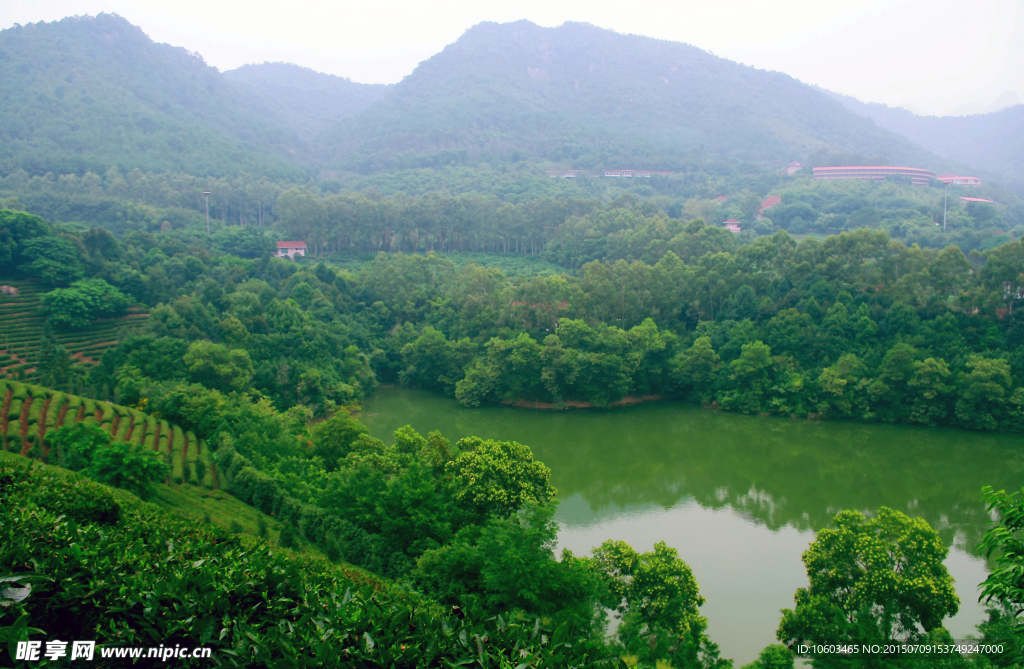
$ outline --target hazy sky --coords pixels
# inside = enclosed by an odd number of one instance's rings
[[[619,0],[520,0],[494,3],[475,0],[363,2],[307,0],[0,0],[0,28],[75,15],[115,12],[140,27],[154,39],[202,53],[207,62],[225,71],[250,62],[286,61],[367,83],[395,83],[471,26],[482,21],[508,22],[524,18],[547,27],[580,20],[621,32],[685,42],[727,58],[764,69],[779,70],[807,82],[870,101],[906,106],[923,113],[954,113],[969,104],[986,106],[1009,90],[1024,100],[1024,0],[776,0],[684,0],[626,3]]]

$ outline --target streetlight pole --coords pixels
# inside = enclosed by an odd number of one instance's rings
[[[206,206],[205,204],[206,216],[206,229],[208,236],[210,235],[209,216],[209,205],[208,198],[211,193],[208,191],[204,191],[203,194],[205,198]]]

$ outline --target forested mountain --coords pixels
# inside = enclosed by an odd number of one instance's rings
[[[1024,106],[1020,104],[991,113],[962,116],[920,116],[901,108],[893,108],[879,103],[864,103],[852,97],[832,94],[851,110],[874,121],[877,125],[907,138],[944,159],[970,167],[978,176],[1001,180],[1004,185],[1019,192],[1024,192]]]
[[[524,21],[506,24],[483,23],[467,31],[459,40],[422,64],[386,98],[332,133],[336,164],[370,170],[390,167],[474,159],[483,154],[535,156],[578,167],[639,166],[677,170],[706,154],[757,161],[790,160],[820,149],[886,156],[893,161],[935,166],[935,158],[911,143],[854,114],[827,95],[784,74],[753,69],[717,57],[689,45],[618,33],[575,22],[550,29]]]
[[[269,63],[252,64],[222,73],[224,78],[244,96],[258,110],[280,123],[307,143],[311,143],[319,133],[333,126],[340,120],[353,116],[384,97],[390,86],[379,84],[360,84],[345,78],[322,73],[293,64]]]
[[[75,17],[56,22],[19,26],[0,32],[0,172],[7,174],[23,168],[28,174],[103,172],[110,167],[217,175],[246,171],[280,176],[299,172],[284,156],[298,139],[247,108],[243,98],[216,69],[206,65],[202,58],[181,48],[152,42],[142,31],[117,15],[102,14],[95,17]]]
[[[826,151],[940,168],[938,158],[852,112],[830,96],[783,74],[757,70],[716,57],[688,45],[617,33],[577,22],[546,29],[528,22],[479,24],[395,86],[366,85],[282,63],[247,66],[222,74],[188,50],[152,42],[140,29],[114,14],[14,27],[0,34],[0,175],[23,169],[28,174],[102,173],[107,169],[181,172],[200,176],[248,173],[269,177],[289,175],[303,183],[320,166],[366,172],[443,164],[538,159],[578,167],[638,166],[676,170],[706,166],[710,158],[772,163]]]

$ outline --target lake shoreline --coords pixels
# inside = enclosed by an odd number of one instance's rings
[[[501,405],[512,406],[523,408],[554,411],[559,410],[576,409],[603,408],[589,402],[574,400],[561,404],[520,399],[515,401],[507,400],[500,402]],[[631,405],[667,399],[667,395],[644,395],[640,396],[627,396],[615,402],[610,403],[607,408]]]

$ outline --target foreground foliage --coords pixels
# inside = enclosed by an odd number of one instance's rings
[[[821,530],[803,557],[811,587],[797,591],[795,609],[784,611],[778,637],[791,643],[813,642],[824,643],[880,642],[897,640],[912,643],[920,639],[920,629],[927,633],[940,627],[944,618],[956,615],[960,603],[953,586],[953,580],[943,563],[948,551],[938,534],[923,520],[884,507],[870,520],[857,511],[842,511],[833,520],[834,527]]]
[[[982,593],[987,602],[1002,602],[1011,619],[1015,621],[1024,613],[1024,531],[1024,490],[1008,494],[1003,490],[997,491],[987,485],[982,494],[990,513],[996,515],[997,520],[987,532],[980,546],[987,558],[995,558],[996,566],[982,585]]]
[[[52,639],[91,639],[108,646],[204,645],[214,648],[213,660],[196,660],[194,666],[314,667],[335,666],[437,667],[473,663],[483,666],[608,666],[603,645],[570,636],[566,627],[552,629],[541,619],[515,621],[499,616],[481,618],[450,610],[396,591],[367,575],[271,548],[266,545],[195,524],[71,474],[35,467],[14,467],[0,464],[0,573],[13,576],[11,594],[16,597],[0,610],[0,631],[11,641],[26,637]]]

